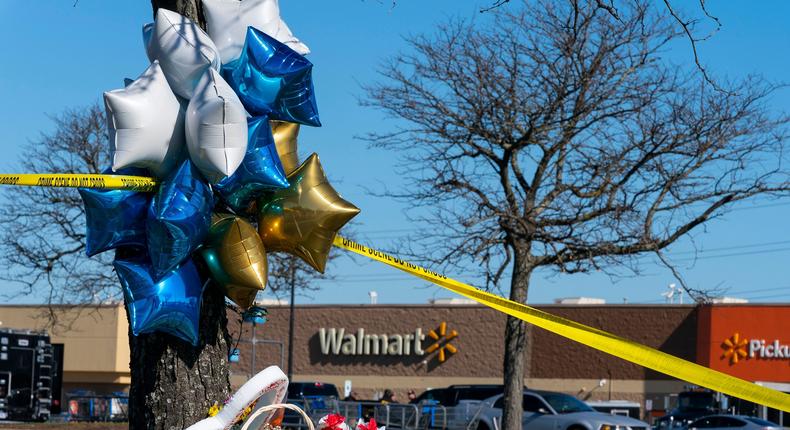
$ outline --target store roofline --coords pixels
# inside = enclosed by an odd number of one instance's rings
[[[26,308],[35,307],[39,308],[46,307],[50,307],[54,309],[64,309],[79,308],[86,309],[109,308],[123,307],[122,301],[117,303],[105,304],[55,304],[39,303],[17,304],[0,304],[0,308]]]
[[[295,308],[335,308],[339,307],[350,308],[402,308],[406,307],[411,308],[467,308],[486,307],[485,305],[479,304],[371,304],[296,304]],[[631,303],[624,304],[620,303],[606,304],[576,304],[530,303],[529,306],[540,308],[653,308],[659,307],[664,308],[693,308],[699,306],[695,303],[689,304],[653,304]],[[790,305],[790,302],[764,303],[753,303],[740,303],[708,304],[708,306],[721,307],[785,307]],[[268,309],[277,308],[289,308],[289,304],[273,304],[262,306]]]
[[[464,308],[487,307],[481,304],[296,304],[295,307],[302,308],[335,308],[339,307],[352,308],[423,308]],[[695,303],[687,304],[657,304],[635,303],[586,304],[529,303],[528,306],[543,308],[653,308],[657,307],[668,308],[691,308],[699,306]],[[123,303],[109,304],[60,304],[52,305],[31,303],[29,304],[0,304],[0,308],[15,308],[48,307],[59,309],[80,308],[87,309],[123,307]],[[790,306],[790,302],[782,302],[762,303],[751,302],[747,303],[722,303],[708,304],[708,306],[723,307],[783,307]],[[267,308],[288,308],[290,304],[273,304],[261,305]]]

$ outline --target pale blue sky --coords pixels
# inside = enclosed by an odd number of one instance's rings
[[[375,1],[280,0],[283,16],[295,34],[310,46],[322,128],[303,127],[299,150],[305,155],[316,150],[338,191],[362,209],[357,230],[370,246],[384,246],[415,227],[404,221],[402,204],[368,196],[365,187],[380,181],[396,186],[402,181],[394,172],[393,154],[371,149],[353,136],[392,125],[377,112],[359,107],[360,84],[376,80],[375,67],[390,54],[405,48],[401,35],[430,32],[435,23],[451,17],[478,17],[482,1],[438,0],[405,0],[392,7],[390,0]],[[75,8],[73,0],[0,0],[2,66],[0,70],[0,170],[13,172],[20,147],[52,127],[47,115],[100,100],[101,92],[121,86],[125,77],[135,77],[147,67],[140,34],[141,25],[151,20],[150,2],[142,0],[79,0]],[[693,266],[683,265],[683,273],[693,287],[707,288],[719,285],[729,288],[732,295],[763,301],[790,301],[790,230],[787,223],[790,200],[748,205],[694,235],[701,257]],[[721,19],[725,28],[699,49],[704,62],[718,76],[736,77],[758,72],[775,81],[790,80],[788,53],[790,45],[789,2],[709,2],[709,9]],[[369,290],[377,290],[380,303],[423,303],[431,297],[448,297],[452,295],[382,266],[343,259],[332,269],[339,280],[322,284],[322,290],[300,300],[327,303],[365,303]],[[646,260],[643,276],[622,279],[615,283],[604,275],[536,276],[531,287],[530,302],[549,303],[556,297],[589,296],[606,298],[609,302],[661,302],[660,294],[672,280],[668,272]],[[675,62],[688,64],[692,58],[688,44],[681,43],[669,55]],[[691,256],[688,243],[678,244],[669,254],[677,259]],[[777,109],[789,109],[787,90],[773,100]],[[474,283],[475,279],[458,279]]]

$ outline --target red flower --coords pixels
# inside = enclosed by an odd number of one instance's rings
[[[367,422],[369,423],[365,423],[361,421],[360,422],[357,426],[357,430],[378,430],[378,428],[376,422],[374,418],[372,418]]]
[[[324,424],[324,429],[331,430],[344,430],[342,425],[345,421],[345,417],[341,415],[337,414],[330,414],[323,418]]]

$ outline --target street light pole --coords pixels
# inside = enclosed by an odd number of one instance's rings
[[[296,265],[294,259],[297,257],[291,256],[289,257],[290,263],[290,306],[289,325],[288,348],[288,359],[287,376],[290,382],[292,381],[293,371],[293,367],[294,323],[295,317],[294,313],[295,309],[295,287]]]

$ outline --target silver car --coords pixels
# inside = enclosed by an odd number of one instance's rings
[[[522,424],[524,430],[647,430],[649,426],[644,422],[632,418],[598,412],[583,402],[572,396],[560,393],[543,391],[529,391],[523,393],[523,408],[524,412]],[[500,430],[503,402],[503,395],[498,395],[483,401],[477,419],[477,430]]]
[[[700,429],[711,430],[774,430],[772,429],[780,430],[783,428],[777,424],[756,417],[733,415],[725,415],[712,415],[700,418],[694,421],[686,427],[690,430]]]

